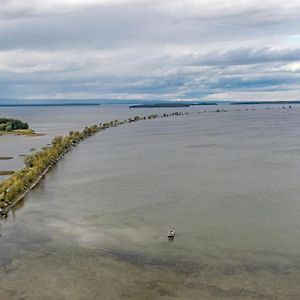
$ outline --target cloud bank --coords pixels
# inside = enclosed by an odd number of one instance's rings
[[[195,100],[300,100],[300,2],[284,0],[261,1],[255,0],[179,0],[43,0],[2,0],[0,7],[0,98],[43,98],[47,99],[58,98],[136,99]]]

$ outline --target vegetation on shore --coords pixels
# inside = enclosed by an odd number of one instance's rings
[[[267,105],[271,104],[280,105],[297,104],[300,104],[300,102],[299,100],[295,100],[293,101],[243,101],[231,102],[230,105]]]
[[[9,160],[14,158],[11,156],[0,156],[0,160]]]
[[[180,103],[153,103],[149,104],[142,104],[132,105],[128,107],[131,108],[169,108],[176,107],[174,108],[183,107],[190,107],[190,104]]]
[[[171,108],[186,107],[195,106],[214,105],[218,105],[217,103],[209,102],[203,102],[199,103],[197,102],[193,103],[189,102],[163,102],[161,103],[152,103],[138,104],[129,106],[129,108]]]
[[[28,123],[22,121],[17,119],[7,118],[0,118],[0,131],[4,131],[9,132],[14,130],[23,129],[27,129],[29,128]]]
[[[43,177],[59,160],[62,156],[78,143],[100,131],[126,123],[135,122],[141,120],[158,118],[158,115],[150,115],[146,117],[140,117],[138,116],[121,121],[116,120],[98,125],[93,125],[89,127],[85,127],[82,131],[70,131],[67,136],[58,136],[54,137],[50,146],[43,147],[41,151],[34,152],[33,154],[25,156],[24,160],[25,166],[24,168],[18,171],[14,172],[12,176],[0,183],[0,214],[5,216],[10,208],[22,199]],[[178,115],[182,113],[172,113],[172,115]],[[164,114],[162,117],[168,116],[168,114]]]
[[[39,136],[44,134],[38,133],[37,134],[34,130],[30,129],[28,123],[22,121],[17,119],[9,118],[0,118],[0,135],[7,134],[21,135],[30,136]]]
[[[0,176],[7,175],[15,174],[14,173],[14,171],[10,171],[6,170],[2,171],[0,169]]]
[[[0,129],[0,136],[6,134],[4,135],[9,134],[15,135],[32,136],[42,136],[46,134],[40,133],[35,132],[33,129],[16,129],[18,130],[6,131],[1,131]]]
[[[67,136],[60,136],[54,137],[51,144],[48,144],[40,150],[24,157],[25,167],[19,171],[13,172],[13,175],[0,183],[0,215],[6,216],[10,208],[11,208],[23,198],[33,188],[34,188],[43,177],[59,160],[59,159],[73,147],[80,142],[93,135],[105,129],[118,126],[127,123],[136,122],[142,120],[148,120],[167,117],[185,115],[189,115],[189,112],[175,112],[171,113],[165,113],[161,115],[153,114],[141,117],[137,116],[121,121],[116,120],[98,125],[93,125],[89,127],[85,127],[82,131],[70,131]],[[198,113],[202,113],[209,112],[213,113],[228,112],[228,110],[222,109],[218,109],[211,111],[207,111],[195,112]],[[235,111],[240,111],[240,109],[236,109]]]

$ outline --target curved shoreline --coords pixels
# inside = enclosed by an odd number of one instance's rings
[[[19,193],[11,200],[6,200],[5,198],[0,199],[1,203],[0,210],[0,216],[5,218],[10,210],[17,204],[34,188],[38,185],[38,184],[54,165],[72,148],[78,143],[95,134],[106,129],[122,125],[128,123],[136,122],[142,120],[149,120],[154,119],[162,117],[182,115],[185,113],[179,112],[173,112],[175,113],[164,114],[160,116],[156,114],[149,115],[143,117],[137,116],[120,121],[116,120],[102,124],[85,127],[83,131],[79,132],[70,132],[69,136],[60,137],[58,138],[64,139],[76,134],[77,136],[71,139],[69,145],[65,146],[63,151],[53,160],[51,160],[49,164],[45,166],[41,172],[37,174],[37,176],[31,184],[24,186],[24,189]],[[1,187],[10,180],[13,182],[13,174],[11,177],[1,183],[0,184],[0,197],[4,192],[5,194],[4,198],[13,187],[13,183],[5,189],[1,191]],[[21,174],[21,173],[26,171],[27,173],[31,171],[32,166],[26,169],[26,167],[16,172]],[[55,145],[55,139],[59,137],[55,137],[52,142],[52,150]],[[51,148],[47,148],[40,152],[51,150]],[[26,158],[31,157],[30,155],[25,157],[25,165],[26,163]],[[36,154],[31,155],[35,156]]]
[[[0,136],[7,135],[21,136],[34,137],[44,136],[45,134],[40,132],[36,132],[32,129],[23,129],[25,130],[19,129],[15,129],[17,130],[7,131],[0,131]]]
[[[160,115],[156,114],[141,117],[139,116],[132,117],[121,121],[116,120],[97,125],[93,125],[89,127],[85,127],[83,131],[79,132],[75,132],[71,131],[68,136],[60,137],[54,137],[52,141],[51,147],[44,147],[43,150],[35,154],[26,156],[24,160],[26,167],[16,172],[9,178],[0,183],[0,217],[7,217],[9,211],[18,203],[25,198],[25,197],[32,189],[36,187],[43,178],[50,170],[68,151],[87,138],[103,130],[129,123],[145,120],[149,120],[153,119],[194,114],[209,112],[213,113],[242,111],[239,109],[231,110],[217,109],[212,111],[184,112],[180,112],[164,113]],[[48,155],[53,150],[57,151],[56,147],[58,144],[60,153],[52,158],[47,160],[48,162],[45,166],[39,167],[40,171],[33,170],[35,166],[27,162],[34,160],[39,155]],[[23,179],[21,178],[31,172],[33,172],[35,177],[33,181],[29,183],[24,179],[27,183],[16,194],[13,199],[6,199],[5,196],[14,188],[14,184],[19,184]],[[9,185],[5,188],[3,188],[10,180],[12,185]],[[63,143],[64,139],[67,139],[67,143]],[[14,175],[16,178],[16,183],[14,181]],[[243,109],[246,111],[250,109]],[[58,139],[61,143],[59,145]],[[252,110],[257,110],[253,108]]]

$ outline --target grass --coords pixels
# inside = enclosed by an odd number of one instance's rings
[[[15,173],[14,171],[4,170],[2,171],[0,171],[0,176],[7,175],[11,175]]]
[[[15,135],[32,136],[41,136],[46,135],[41,133],[37,133],[32,129],[17,129],[19,130],[5,131],[0,131],[0,137],[1,135],[10,134]]]

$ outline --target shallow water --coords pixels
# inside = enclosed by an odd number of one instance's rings
[[[0,299],[234,299],[300,299],[300,259],[299,179],[300,163],[300,108],[289,110],[269,110],[198,114],[140,122],[110,129],[87,140],[69,152],[41,183],[1,224],[0,253]],[[121,119],[134,115],[149,114],[153,111],[132,111],[125,107],[95,109],[87,108],[66,108],[65,118],[58,108],[42,108],[39,118],[27,112],[11,110],[19,117],[37,118],[34,128],[47,130],[48,135],[40,138],[28,138],[39,147],[50,137],[97,121],[102,122],[117,118]],[[174,226],[177,230],[175,241],[166,240],[167,229]],[[57,110],[45,124],[40,115],[51,114],[45,109]],[[8,141],[13,145],[19,136]]]

